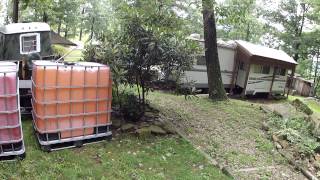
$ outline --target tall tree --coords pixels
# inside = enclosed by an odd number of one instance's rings
[[[217,18],[217,22],[221,28],[218,31],[219,38],[232,39],[240,39],[253,42],[259,42],[261,37],[265,32],[264,24],[258,19],[261,7],[257,6],[256,0],[226,0],[222,3],[218,4],[218,8],[216,8]]]
[[[208,81],[209,93],[209,98],[213,99],[214,100],[223,100],[227,99],[226,93],[222,82],[220,67],[218,53],[217,44],[216,25],[214,11],[214,6],[212,1],[210,0],[202,0],[203,12],[204,31],[205,45],[205,54],[207,70]]]
[[[18,23],[19,19],[19,0],[13,0],[13,12],[12,10],[13,14],[12,18],[14,23]]]
[[[302,60],[304,59],[300,51],[300,48],[303,42],[303,31],[306,26],[306,22],[309,21],[311,23],[308,17],[311,9],[310,5],[307,1],[299,0],[281,0],[277,8],[274,8],[274,1],[270,1],[269,3],[272,3],[272,9],[267,9],[264,13],[264,17],[272,23],[269,24],[276,24],[281,26],[280,30],[279,30],[277,35],[283,43],[282,47],[289,55],[293,56],[294,60],[297,61],[300,59]]]

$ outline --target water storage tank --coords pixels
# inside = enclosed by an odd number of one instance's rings
[[[25,151],[22,132],[21,123],[19,103],[18,82],[18,78],[17,74],[18,70],[18,65],[12,62],[0,62],[0,123],[0,159],[5,157],[5,158],[9,157],[22,156]]]
[[[109,128],[111,124],[110,118],[111,110],[112,84],[109,67],[101,64],[88,62],[68,63],[58,63],[46,61],[35,61],[33,66],[32,77],[33,88],[32,89],[32,98],[34,122],[34,126],[38,134],[38,138],[41,145],[53,147],[53,144],[59,144],[69,142],[81,141],[101,137],[111,136],[111,132]]]

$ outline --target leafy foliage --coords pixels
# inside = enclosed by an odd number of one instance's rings
[[[304,119],[300,117],[288,119],[283,119],[277,116],[274,116],[269,118],[269,124],[270,124],[272,128],[271,129],[272,133],[285,138],[291,143],[299,147],[300,152],[305,154],[310,155],[314,154],[314,150],[318,147],[320,146],[320,144],[315,137],[312,136],[312,124]]]
[[[137,90],[138,101],[141,107],[143,113],[147,102],[145,97],[152,87],[152,82],[161,77],[168,79],[173,77],[173,73],[176,77],[173,79],[179,79],[183,71],[189,68],[192,62],[190,56],[194,51],[196,45],[192,43],[188,43],[182,30],[184,26],[182,20],[171,10],[172,1],[156,2],[151,3],[145,0],[141,0],[131,4],[124,1],[117,1],[117,4],[113,4],[113,8],[118,10],[116,14],[118,27],[105,32],[98,37],[98,45],[87,46],[84,58],[109,64],[111,67],[116,88],[115,92],[119,92],[118,88],[120,84],[128,84],[132,87],[135,86]],[[128,98],[132,98],[130,95]]]
[[[260,42],[260,38],[265,32],[265,30],[262,22],[258,20],[259,14],[259,8],[255,0],[227,0],[220,4],[219,3],[217,14],[218,12],[218,18],[219,26],[223,27],[219,31],[220,38],[228,39],[240,39],[248,41],[256,42]]]

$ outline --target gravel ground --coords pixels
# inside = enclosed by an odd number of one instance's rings
[[[177,96],[156,92],[150,94],[149,99],[152,105],[161,110],[162,114],[162,118],[169,120],[173,123],[183,132],[184,132],[194,145],[207,153],[222,165],[228,168],[236,179],[306,179],[301,173],[295,170],[288,163],[277,151],[271,142],[261,129],[262,123],[268,116],[260,110],[258,105],[238,100],[230,100],[226,102],[210,102],[207,98],[203,97],[186,100],[181,96]]]

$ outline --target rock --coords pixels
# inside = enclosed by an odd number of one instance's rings
[[[151,118],[155,118],[159,116],[158,115],[157,113],[146,111],[148,112],[145,112],[144,116]]]
[[[168,133],[160,127],[155,125],[151,125],[149,128],[151,132],[152,133],[158,135],[164,135]]]
[[[316,127],[313,131],[312,129],[312,135],[315,137],[319,140],[320,140],[320,129],[316,129]]]
[[[233,177],[231,173],[231,170],[227,167],[226,166],[222,168],[221,171],[226,175],[230,177]]]
[[[315,154],[314,158],[316,158],[314,159],[320,163],[320,156],[317,152],[317,154]]]
[[[262,125],[261,129],[265,131],[269,131],[269,129],[270,129],[268,124],[265,122],[263,122]]]
[[[318,162],[314,162],[314,164],[313,164],[315,168],[315,169],[320,170],[320,163]]]
[[[312,115],[313,113],[313,111],[307,106],[309,105],[307,105],[302,101],[298,99],[295,99],[291,104],[299,111],[304,113],[308,115]]]
[[[139,126],[140,127],[148,127],[150,124],[146,122],[141,122]]]
[[[273,112],[274,115],[281,118],[284,118],[284,116],[280,110],[276,109],[274,109]]]
[[[175,134],[176,133],[176,129],[175,131],[174,127],[171,126],[171,125],[164,123],[162,127],[168,134]]]
[[[289,145],[288,141],[285,140],[281,140],[277,142],[283,147],[281,148],[286,149]]]
[[[133,124],[129,123],[125,124],[124,123],[121,127],[121,130],[125,132],[126,131],[130,131],[135,129],[137,127]]]
[[[154,121],[153,124],[160,127],[169,134],[175,134],[176,132],[175,128],[171,126],[168,122],[165,121],[160,119],[161,120]]]
[[[263,110],[263,112],[268,114],[273,112],[267,107],[265,106],[261,106],[259,107],[262,112]]]
[[[157,120],[153,122],[154,125],[159,126],[163,126],[163,122]]]
[[[115,119],[112,119],[112,126],[115,128],[120,128],[122,124],[123,123],[121,119],[117,118],[113,118]]]
[[[277,137],[274,133],[272,136],[272,140],[275,142],[278,142],[279,140],[278,135]]]
[[[148,127],[144,127],[139,129],[138,129],[134,132],[136,132],[137,136],[144,138],[151,136],[151,131]]]
[[[275,145],[277,149],[282,149],[282,146],[277,142],[275,142]]]

